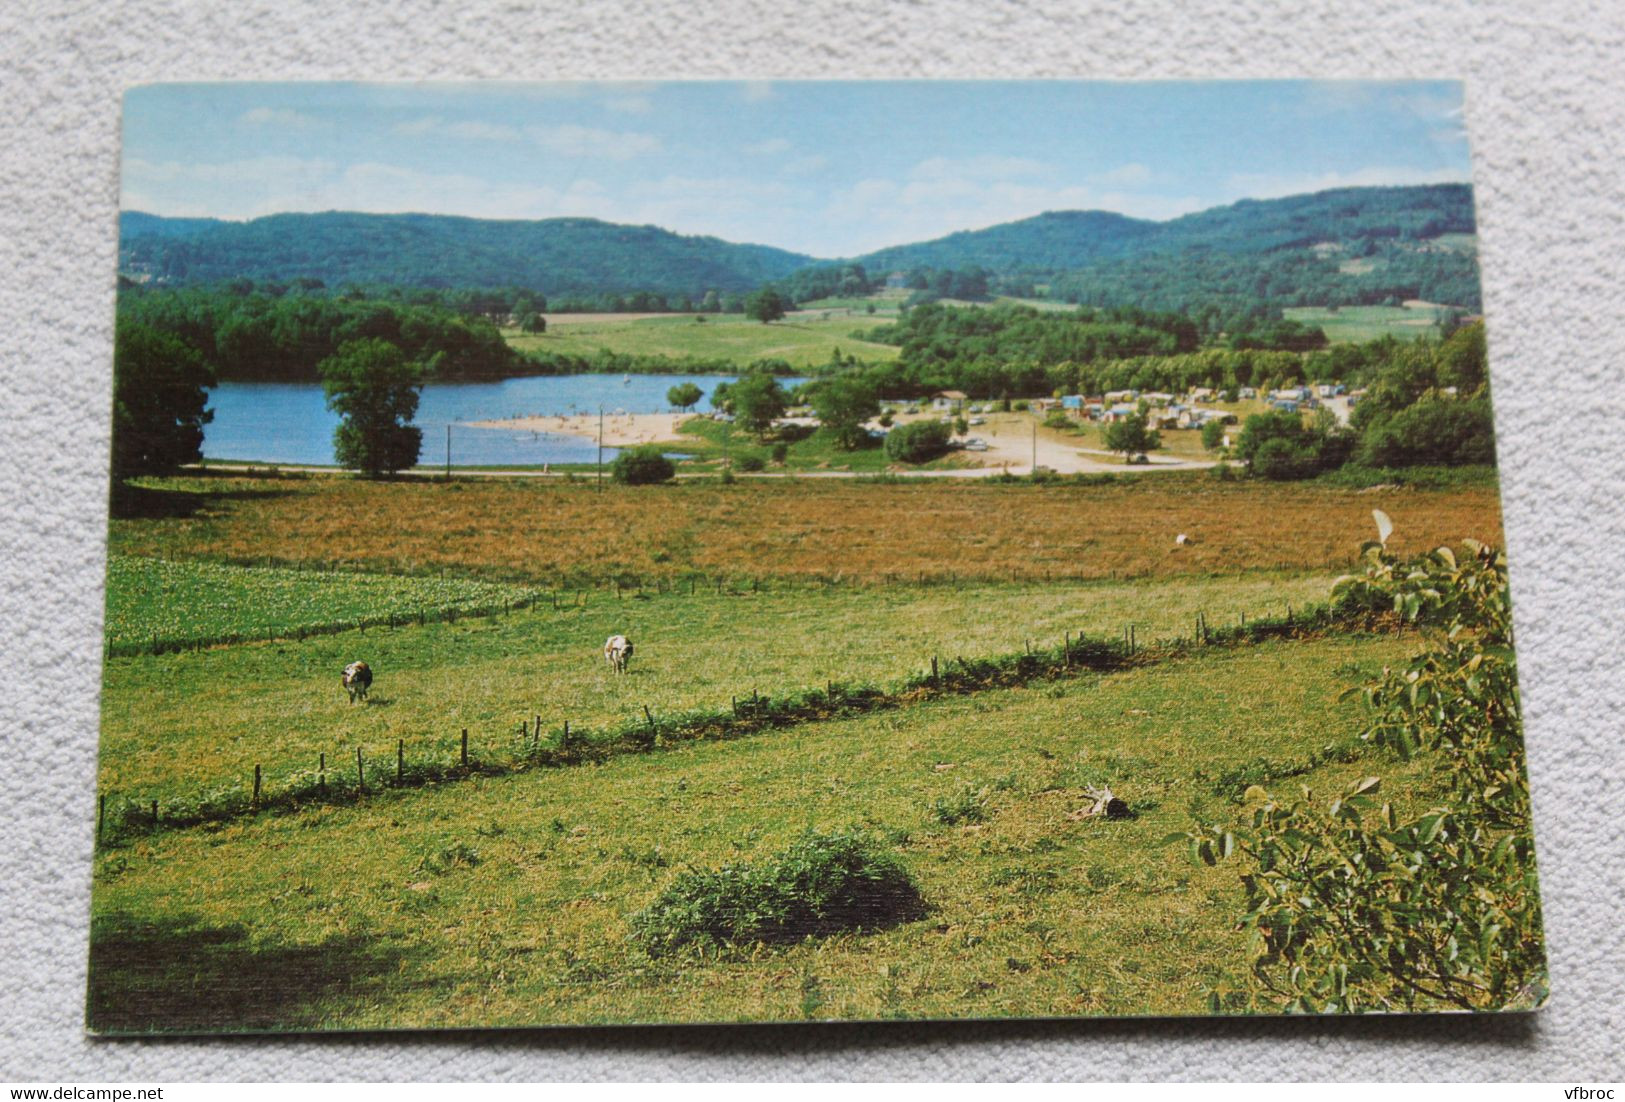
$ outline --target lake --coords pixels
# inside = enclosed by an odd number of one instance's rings
[[[468,422],[527,416],[598,412],[654,413],[670,411],[665,392],[682,382],[692,382],[706,393],[696,410],[711,411],[710,394],[717,383],[734,381],[735,376],[643,375],[575,375],[515,378],[492,382],[427,384],[414,423],[424,431],[423,465],[444,463],[447,425],[451,428],[452,466],[530,465],[595,462],[598,453],[595,441],[556,433],[477,428]],[[328,410],[320,383],[224,382],[210,391],[209,406],[215,417],[206,427],[202,451],[205,458],[296,465],[333,465],[332,437],[339,418]],[[788,388],[805,380],[786,377],[780,382]],[[616,449],[604,448],[606,460],[616,455]]]

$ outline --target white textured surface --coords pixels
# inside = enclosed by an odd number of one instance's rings
[[[1297,2],[1024,3],[1019,0],[869,3],[474,2],[440,6],[431,0],[60,3],[0,5],[0,135],[0,407],[5,631],[0,643],[0,785],[0,1080],[719,1078],[1618,1078],[1625,1031],[1622,792],[1625,517],[1625,425],[1620,136],[1625,133],[1625,9],[1588,0]],[[101,609],[119,93],[138,81],[243,78],[632,78],[703,77],[1464,77],[1467,81],[1494,377],[1554,992],[1540,1016],[1377,1021],[1081,1022],[577,1031],[91,1043],[81,1035]]]

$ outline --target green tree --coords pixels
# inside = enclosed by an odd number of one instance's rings
[[[819,384],[812,395],[812,405],[823,427],[843,450],[856,450],[868,441],[865,423],[880,413],[879,404],[874,387],[859,375],[847,374],[833,377]]]
[[[328,407],[343,418],[334,435],[335,455],[339,464],[374,478],[410,467],[418,461],[422,444],[422,430],[410,424],[417,411],[424,374],[421,364],[408,360],[397,346],[382,339],[370,338],[346,343],[319,365]]]
[[[1103,441],[1109,451],[1124,453],[1126,459],[1161,447],[1160,433],[1148,429],[1148,418],[1144,412],[1138,411],[1106,427]]]
[[[545,333],[547,328],[546,319],[539,313],[532,311],[520,315],[520,330],[526,333]]]
[[[669,404],[676,408],[687,411],[697,404],[704,396],[703,390],[694,383],[683,383],[668,389],[666,396]]]
[[[213,374],[195,348],[170,334],[121,318],[115,332],[114,387],[111,475],[116,482],[138,475],[164,473],[199,459],[204,427],[213,417],[207,406],[207,388],[215,384]]]
[[[744,310],[746,316],[765,324],[783,318],[790,304],[775,288],[765,287],[748,296],[745,301]]]
[[[611,478],[617,483],[629,485],[642,485],[666,482],[675,477],[675,465],[656,447],[649,446],[621,451],[611,465]]]
[[[740,427],[760,437],[770,431],[776,419],[784,415],[788,402],[788,396],[775,377],[764,371],[752,371],[729,386],[726,392],[726,400]]]
[[[885,444],[886,454],[893,460],[911,463],[922,463],[942,454],[948,447],[950,437],[948,426],[936,421],[917,421],[895,427],[888,432]]]
[[[1205,449],[1212,451],[1222,447],[1225,433],[1225,426],[1220,420],[1209,420],[1203,424],[1201,431],[1201,441]]]

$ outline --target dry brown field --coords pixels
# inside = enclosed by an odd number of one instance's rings
[[[448,571],[546,584],[669,579],[693,575],[871,582],[1135,578],[1261,570],[1345,571],[1361,542],[1373,537],[1372,508],[1383,508],[1396,522],[1391,549],[1407,554],[1467,537],[1502,544],[1501,511],[1493,483],[1440,489],[1348,489],[1314,484],[1224,483],[1201,474],[1170,474],[1151,479],[1018,485],[962,481],[773,480],[632,487],[519,479],[371,482],[342,477],[271,479],[221,476],[170,480],[148,487],[147,512],[167,515],[112,522],[111,551],[131,554],[406,572]],[[1176,548],[1181,532],[1192,542]]]

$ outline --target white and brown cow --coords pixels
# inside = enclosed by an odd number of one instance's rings
[[[345,666],[340,683],[348,693],[351,704],[359,699],[365,702],[373,677],[370,667],[364,662],[357,661]]]
[[[606,661],[615,673],[624,674],[627,670],[627,664],[634,651],[634,645],[625,636],[616,634],[608,638],[603,648],[603,654]]]

